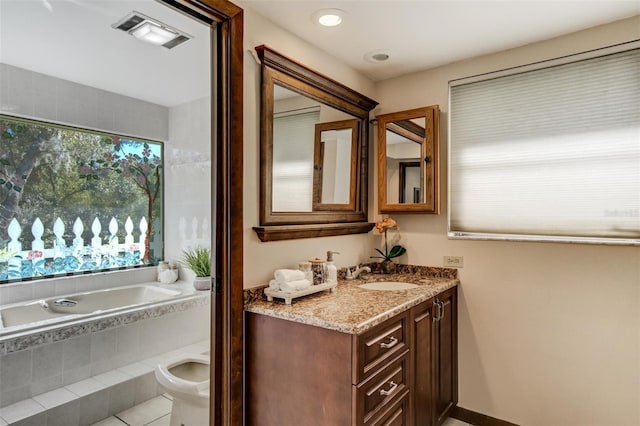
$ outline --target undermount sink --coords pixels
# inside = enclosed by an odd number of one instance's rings
[[[358,287],[368,290],[389,291],[393,291],[406,290],[413,289],[418,287],[418,285],[404,282],[398,282],[384,281],[382,282],[374,282],[358,285]]]

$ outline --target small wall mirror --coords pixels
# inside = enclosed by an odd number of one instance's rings
[[[355,185],[351,184],[357,181],[356,170],[357,162],[359,121],[354,119],[315,124],[314,150],[314,183],[313,210],[355,210]]]
[[[378,162],[379,213],[439,213],[439,165],[438,154],[439,132],[439,110],[438,105],[377,116]]]
[[[260,226],[254,229],[262,241],[369,232],[372,226],[367,220],[367,198],[368,128],[365,124],[376,102],[264,46],[255,48],[262,63],[261,110],[261,171]]]

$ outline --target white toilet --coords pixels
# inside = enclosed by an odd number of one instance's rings
[[[210,378],[209,374],[210,368],[210,355],[190,355],[165,364],[160,364],[156,367],[155,374],[158,383],[173,397],[173,401],[170,422],[170,426],[199,426],[208,425],[209,411]]]

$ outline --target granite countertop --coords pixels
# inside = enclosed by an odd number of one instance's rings
[[[263,297],[254,297],[245,304],[246,311],[325,328],[351,334],[359,334],[395,315],[408,309],[459,284],[456,269],[421,267],[400,265],[398,273],[392,274],[369,273],[362,277],[351,281],[342,279],[345,274],[339,274],[338,285],[335,293],[325,291],[296,299],[288,306],[279,298],[270,303]],[[419,287],[407,290],[389,291],[366,290],[358,287],[361,283],[395,281],[417,284]]]

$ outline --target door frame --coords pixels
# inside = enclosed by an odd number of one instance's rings
[[[213,261],[212,266],[211,321],[210,416],[209,425],[226,425],[241,426],[243,422],[243,210],[242,202],[243,186],[243,10],[230,1],[224,0],[160,0],[165,4],[212,27],[211,36],[212,137],[211,146],[212,183],[211,188],[211,214],[213,219],[212,242]]]

